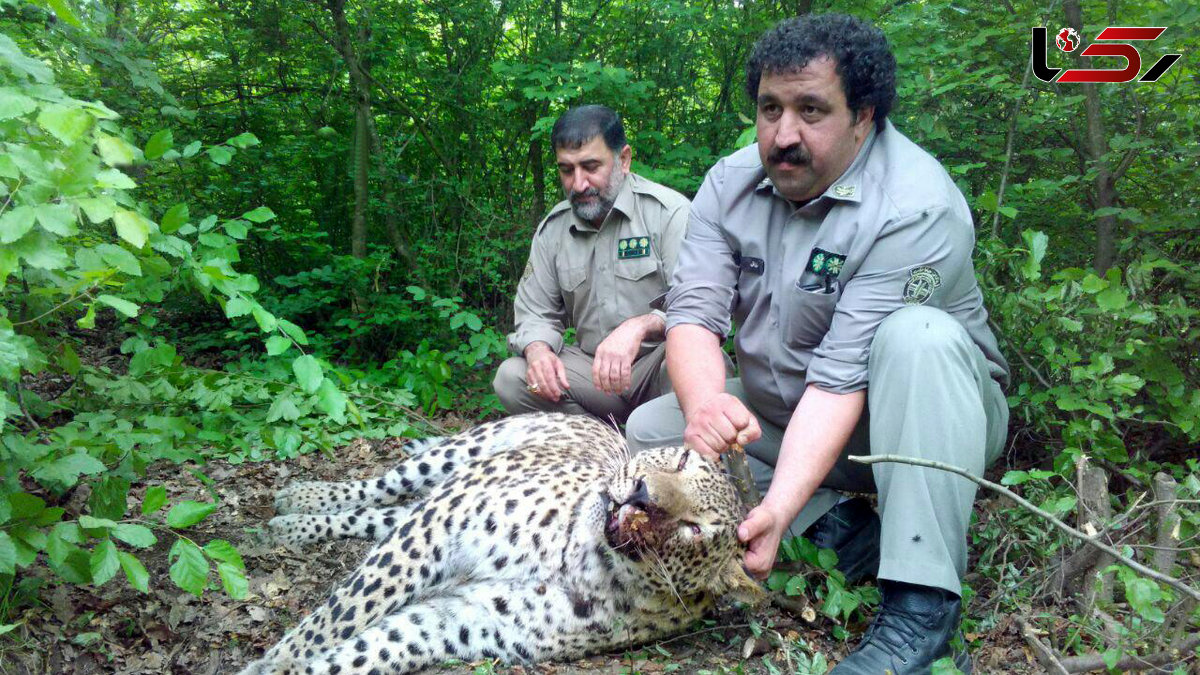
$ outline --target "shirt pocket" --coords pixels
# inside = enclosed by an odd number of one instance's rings
[[[840,283],[834,281],[828,293],[823,283],[815,286],[802,286],[797,283],[792,285],[785,301],[785,315],[782,322],[785,343],[790,347],[809,348],[818,346],[831,326],[832,319],[841,291]]]
[[[587,276],[588,268],[586,265],[571,266],[560,264],[557,271],[559,283],[563,291],[570,292],[575,291]]]
[[[590,268],[586,265],[571,266],[560,264],[557,270],[557,274],[560,287],[567,310],[573,313],[578,294],[586,290],[585,282]]]
[[[658,262],[653,256],[638,259],[616,260],[615,265],[615,289],[617,297],[613,299],[616,308],[622,319],[645,314],[650,311],[650,303],[667,290],[666,284],[660,279]]]

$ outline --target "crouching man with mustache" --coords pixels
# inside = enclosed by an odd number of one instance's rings
[[[1003,448],[1008,412],[1002,388],[1008,381],[1008,369],[990,329],[972,264],[974,229],[966,200],[938,161],[902,134],[887,117],[895,95],[895,60],[880,29],[846,15],[811,15],[785,21],[762,37],[747,63],[747,91],[756,108],[757,144],[725,157],[711,169],[697,195],[667,303],[667,359],[675,393],[647,403],[632,414],[626,432],[634,449],[684,442],[711,458],[740,443],[766,496],[739,527],[738,536],[749,546],[744,565],[756,576],[768,575],[783,537],[805,533],[819,546],[837,551],[839,568],[851,582],[876,575],[883,593],[880,609],[858,648],[833,670],[836,675],[916,675],[952,652],[950,642],[959,624],[961,580],[967,566],[967,532],[976,485],[954,474],[902,464],[859,465],[846,455],[895,454],[940,461],[980,474]],[[726,379],[719,346],[734,324],[739,378]],[[838,491],[879,493],[879,513],[861,498],[845,499]],[[956,663],[966,669],[965,654],[955,654]]]
[[[551,137],[565,200],[556,205],[537,228],[515,302],[515,328],[508,341],[515,356],[502,363],[493,382],[494,389],[509,414],[540,411],[586,414],[623,423],[635,407],[670,390],[664,362],[664,312],[650,309],[651,301],[665,295],[688,220],[689,201],[679,193],[630,172],[632,154],[620,117],[606,106],[591,105],[570,109],[555,122]],[[564,346],[564,331],[576,328],[576,344]]]

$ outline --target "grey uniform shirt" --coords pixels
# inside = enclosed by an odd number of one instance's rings
[[[679,193],[630,172],[617,196],[613,207],[599,229],[577,217],[566,200],[557,204],[540,224],[533,239],[528,265],[520,282],[515,303],[515,331],[509,335],[509,347],[519,356],[533,341],[545,341],[557,354],[562,348],[564,330],[575,326],[579,348],[592,355],[600,343],[626,319],[652,312],[648,303],[666,292],[688,221],[689,201]],[[652,350],[658,342],[643,343],[639,357]]]
[[[737,324],[735,344],[741,378],[750,403],[774,424],[785,427],[807,383],[833,393],[848,393],[868,387],[867,361],[874,333],[885,317],[908,304],[923,304],[946,311],[963,325],[989,362],[991,376],[1006,386],[1009,369],[988,326],[973,267],[974,230],[966,201],[939,162],[887,123],[882,133],[871,132],[848,170],[820,196],[798,208],[777,192],[767,177],[755,144],[722,159],[710,170],[693,203],[690,222],[668,298],[667,330],[682,324],[700,325],[722,337],[729,334],[731,319]]]

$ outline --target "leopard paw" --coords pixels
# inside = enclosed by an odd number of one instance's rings
[[[302,482],[291,484],[275,493],[274,504],[276,512],[281,515],[300,513],[315,514],[328,514],[337,513],[354,507],[358,505],[340,484],[328,482]]]

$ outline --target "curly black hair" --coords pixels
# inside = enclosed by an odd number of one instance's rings
[[[849,108],[856,114],[860,109],[873,106],[876,129],[881,131],[896,96],[895,78],[896,62],[886,38],[881,30],[865,20],[842,14],[822,14],[801,16],[785,20],[763,35],[755,45],[746,64],[746,91],[752,101],[756,101],[762,73],[783,73],[801,70],[814,58],[825,56],[834,59]]]

